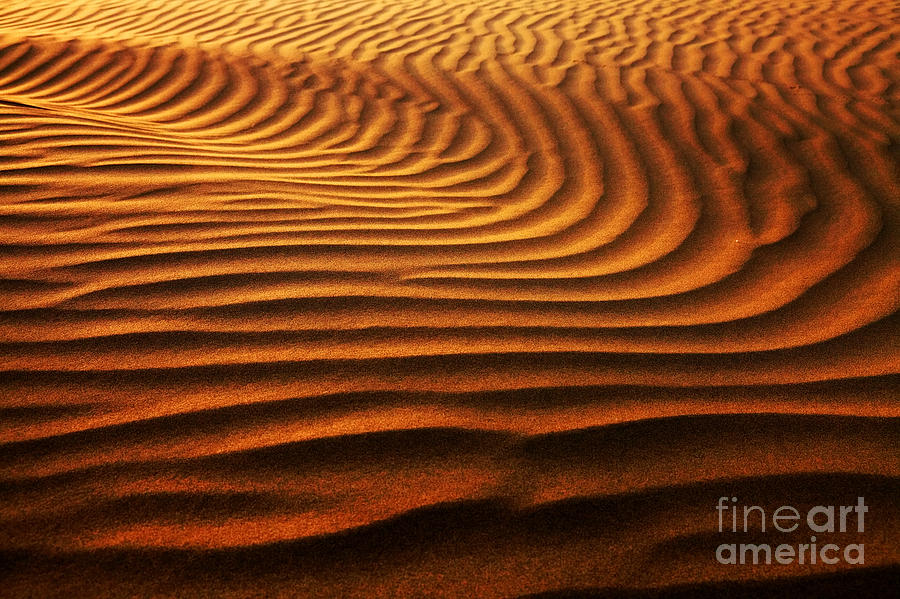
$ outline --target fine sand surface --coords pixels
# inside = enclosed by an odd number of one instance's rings
[[[0,5],[0,597],[631,597],[647,590],[657,596],[880,596],[900,579],[900,4],[881,0],[4,0]],[[763,507],[868,504],[865,533],[821,534],[818,542],[865,543],[865,564],[719,565],[714,551],[721,542],[808,543],[810,532],[719,534],[715,504],[726,495]]]

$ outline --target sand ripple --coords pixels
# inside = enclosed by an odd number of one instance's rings
[[[813,502],[823,492],[866,493],[895,539],[900,524],[890,507],[900,473],[897,389],[900,288],[900,16],[891,3],[859,0],[820,2],[574,1],[417,2],[12,0],[0,6],[0,545],[7,559],[26,565],[8,588],[47,597],[62,588],[84,596],[163,595],[176,588],[240,597],[255,593],[346,596],[415,596],[424,589],[450,596],[513,596],[585,587],[615,591],[672,586],[714,596],[722,584],[774,584],[771,571],[730,572],[712,567],[711,504],[732,490],[777,503],[792,491]],[[864,576],[880,582],[900,561],[885,532]],[[47,569],[59,569],[60,588],[35,581]],[[376,548],[400,536],[408,540],[380,558]],[[777,576],[821,575],[784,566]],[[163,583],[156,574],[191,562]],[[857,585],[847,572],[827,585]]]

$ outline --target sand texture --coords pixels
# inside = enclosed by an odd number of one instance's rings
[[[659,596],[876,596],[900,579],[900,8],[895,0],[4,0],[0,5],[0,597],[631,597],[647,591]],[[762,506],[854,503],[862,495],[870,507],[865,535],[845,534],[841,542],[866,542],[866,565],[723,566],[716,562],[716,500],[731,495]]]

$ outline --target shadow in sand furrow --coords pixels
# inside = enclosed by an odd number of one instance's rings
[[[843,599],[849,596],[861,595],[868,597],[892,597],[896,589],[896,582],[900,575],[900,567],[896,566],[862,568],[838,573],[794,577],[783,577],[767,580],[725,583],[691,584],[640,590],[630,590],[623,588],[577,588],[551,591],[520,596],[519,599],[721,599],[781,599],[785,597],[811,596],[823,599]]]
[[[13,106],[17,107],[34,109],[39,110],[43,109],[43,107],[27,103],[9,100],[0,99],[0,106]]]
[[[581,412],[586,420],[590,410],[597,408],[608,414],[603,422],[616,422],[637,410],[641,418],[676,414],[702,410],[708,412],[767,409],[788,412],[814,409],[833,414],[891,414],[890,401],[896,387],[895,376],[854,378],[788,385],[693,387],[614,386],[544,387],[460,393],[432,392],[404,390],[321,395],[236,404],[183,412],[178,408],[172,414],[138,422],[124,422],[108,430],[120,430],[122,435],[138,434],[143,439],[159,427],[185,431],[183,436],[210,435],[249,426],[270,426],[284,420],[335,418],[360,413],[410,408],[429,413],[463,414],[472,411],[508,418],[507,425],[515,429],[514,416],[531,414],[549,418],[547,426],[553,428],[552,417]],[[10,421],[36,422],[59,418],[59,431],[68,431],[67,420],[77,427],[78,417],[103,412],[108,420],[115,412],[100,403],[72,404],[71,397],[64,402],[29,406],[15,403],[16,394],[11,391],[9,407]],[[86,446],[99,441],[100,436],[85,439]],[[95,435],[100,431],[82,431],[74,435]],[[58,373],[58,384],[65,384],[65,377]],[[130,420],[134,417],[124,414],[120,417]],[[36,379],[49,375],[32,374]],[[71,374],[78,380],[86,376]],[[117,379],[124,383],[123,373]]]
[[[35,293],[60,290],[71,286],[70,283],[62,281],[51,281],[32,279],[20,279],[0,278],[0,293],[9,294],[16,294]]]
[[[135,323],[135,332],[162,332],[169,322],[174,330],[222,332],[249,332],[321,330],[349,330],[390,325],[398,328],[435,327],[483,327],[487,323],[496,327],[537,327],[585,329],[624,328],[659,332],[681,330],[685,332],[719,334],[730,329],[748,331],[748,320],[731,323],[705,324],[703,314],[691,319],[667,318],[665,312],[679,307],[670,297],[616,302],[458,299],[391,296],[368,296],[356,295],[249,300],[186,308],[156,308],[145,305],[110,308],[75,308],[59,307],[7,310],[0,312],[0,326],[4,327],[7,341],[69,339],[98,335],[102,331],[114,331],[121,334],[126,323]],[[844,290],[853,274],[848,272],[836,285]],[[758,317],[760,321],[776,320],[778,311]],[[816,307],[816,300],[812,296],[804,309],[811,310]],[[63,331],[57,325],[71,326],[70,331]],[[891,327],[882,326],[883,333]]]
[[[900,418],[872,418],[849,416],[753,413],[746,414],[689,415],[662,419],[651,419],[535,436],[525,441],[523,451],[528,458],[540,461],[560,461],[572,460],[576,463],[589,463],[600,469],[620,466],[630,461],[652,463],[652,455],[660,459],[670,452],[682,452],[699,457],[705,452],[725,451],[728,447],[741,449],[727,450],[739,454],[754,442],[789,447],[800,447],[805,439],[817,439],[822,444],[828,439],[848,439],[855,435],[858,441],[879,439],[887,444],[885,448],[900,444],[900,440],[894,441],[900,431]],[[888,469],[900,466],[900,457],[893,463],[883,463]]]
[[[554,415],[548,407],[533,413],[481,413],[468,410],[453,420],[453,406],[443,406],[434,421],[422,416],[410,429],[377,429],[401,423],[390,418],[394,407],[366,408],[368,432],[338,434],[342,426],[332,426],[332,436],[306,437],[293,442],[276,441],[267,431],[288,431],[315,424],[322,430],[330,420],[352,422],[358,406],[339,406],[340,413],[291,409],[281,402],[262,411],[246,407],[167,417],[0,445],[0,465],[4,474],[0,494],[8,509],[31,511],[30,505],[66,505],[104,489],[114,491],[120,484],[190,490],[191,481],[205,481],[214,488],[250,487],[275,492],[317,485],[330,478],[333,489],[357,485],[375,473],[382,473],[365,484],[368,489],[383,487],[383,502],[399,497],[394,483],[416,473],[427,481],[429,472],[456,472],[443,483],[466,495],[479,488],[517,503],[542,502],[600,493],[617,494],[633,489],[678,485],[715,478],[825,471],[896,475],[900,472],[900,419],[854,416],[782,414],[714,414],[657,418],[531,435],[516,430],[516,421],[542,417],[549,427]],[[487,480],[472,476],[470,486],[460,472],[489,472]],[[478,430],[478,422],[490,419],[499,430]],[[449,422],[467,422],[471,428],[447,427]],[[567,426],[585,426],[570,415]],[[77,488],[89,493],[67,498]]]
[[[147,593],[177,586],[188,596],[203,589],[251,594],[259,589],[318,589],[310,596],[379,596],[400,583],[409,593],[439,587],[450,597],[469,596],[474,588],[490,589],[487,596],[501,597],[571,588],[609,587],[633,591],[706,582],[720,588],[755,587],[771,576],[764,570],[722,566],[715,561],[716,546],[729,536],[719,532],[687,545],[677,540],[698,531],[715,531],[717,499],[733,494],[771,510],[785,502],[807,512],[813,505],[856,504],[858,496],[865,496],[870,533],[846,533],[840,540],[867,543],[866,567],[845,565],[822,569],[818,575],[855,576],[882,569],[895,572],[897,555],[885,543],[900,525],[891,506],[898,490],[897,479],[845,474],[821,474],[723,480],[612,497],[593,497],[520,509],[498,500],[464,501],[424,507],[378,523],[336,534],[257,546],[214,549],[112,548],[66,551],[29,550],[5,551],[6,563],[18,566],[5,574],[7,589],[53,571],[55,588],[101,596],[115,592]],[[627,541],[629,554],[646,558],[624,564],[613,539]],[[796,542],[799,536],[774,533],[751,538],[771,542]],[[779,568],[777,578],[812,574],[810,570],[796,566]],[[661,543],[679,542],[680,553],[658,551]]]
[[[325,502],[312,493],[296,496],[280,494],[245,492],[146,492],[105,500],[99,499],[81,507],[23,518],[4,518],[4,535],[8,544],[13,539],[39,543],[48,538],[61,536],[66,529],[88,534],[92,530],[137,524],[163,523],[188,525],[264,516],[275,518],[284,513],[301,513],[315,508]]]
[[[71,418],[90,414],[97,407],[91,404],[75,404],[71,405],[49,405],[39,406],[33,405],[0,407],[0,418],[3,422],[13,426],[19,425],[24,426],[50,421],[62,421]]]
[[[829,340],[794,348],[728,353],[632,353],[571,351],[455,353],[380,358],[284,360],[265,362],[250,360],[221,365],[203,365],[162,368],[154,367],[84,370],[77,367],[34,370],[6,369],[0,389],[16,385],[21,390],[30,392],[48,385],[116,386],[120,389],[187,389],[198,386],[215,387],[230,385],[293,384],[300,390],[314,377],[319,377],[318,393],[391,389],[449,390],[561,386],[569,382],[562,377],[578,374],[583,385],[631,384],[669,386],[716,386],[803,383],[824,380],[893,374],[893,347],[884,341],[896,332],[897,313],[886,318]],[[422,384],[427,376],[437,374],[454,384],[439,389]],[[499,388],[495,379],[499,374],[509,378]],[[342,378],[349,387],[333,387]],[[296,395],[314,394],[310,390],[298,391]],[[469,381],[480,379],[479,385],[471,387]]]
[[[172,368],[269,360],[276,362],[300,357],[304,360],[435,355],[466,353],[492,353],[500,349],[510,352],[526,351],[538,344],[547,352],[562,351],[620,352],[626,354],[652,352],[662,355],[684,353],[748,351],[779,344],[749,327],[735,330],[732,338],[722,336],[722,331],[708,326],[691,330],[659,328],[633,328],[626,331],[614,328],[507,327],[371,327],[349,329],[303,329],[292,331],[276,330],[255,332],[187,331],[179,330],[119,334],[64,340],[0,343],[0,365],[6,370],[57,370],[77,364],[79,370],[135,369],[168,367]],[[752,345],[746,338],[752,335],[764,338]],[[799,347],[803,341],[791,341]]]
[[[22,461],[31,461],[38,456],[57,462],[63,455],[71,458],[80,454],[96,452],[112,457],[129,448],[137,451],[136,456],[144,452],[153,453],[155,447],[164,454],[171,453],[164,448],[184,444],[185,454],[177,453],[157,462],[137,462],[133,464],[137,472],[150,468],[172,469],[176,472],[211,472],[237,478],[263,472],[281,472],[285,474],[337,469],[368,470],[381,466],[389,471],[391,464],[430,462],[440,458],[450,461],[471,456],[494,458],[510,451],[511,434],[486,430],[427,427],[326,436],[266,446],[251,442],[243,450],[207,453],[202,450],[204,439],[264,429],[277,423],[274,411],[269,418],[261,418],[259,414],[240,414],[248,410],[225,410],[226,414],[207,413],[208,421],[197,415],[181,415],[90,430],[38,440],[0,444],[0,462],[8,473],[14,475]],[[317,418],[315,406],[298,417],[283,409],[285,419],[292,418],[299,423],[306,419]],[[115,477],[117,458],[94,465],[113,468],[111,475]],[[199,453],[190,452],[191,446],[200,449]]]
[[[68,299],[63,306],[94,305],[98,304],[113,307],[120,303],[128,304],[140,297],[145,306],[153,302],[165,307],[185,307],[180,303],[185,302],[189,305],[198,301],[206,303],[204,298],[211,294],[219,296],[221,302],[227,295],[232,297],[226,303],[237,300],[251,292],[258,294],[265,288],[275,295],[279,286],[294,288],[299,292],[303,287],[326,289],[330,287],[356,284],[371,286],[389,278],[382,272],[310,270],[306,271],[274,272],[253,272],[187,277],[178,279],[138,283],[94,291]]]
[[[523,317],[527,315],[540,327],[553,327],[547,331],[506,325],[495,345],[487,344],[483,351],[492,351],[499,346],[514,352],[518,346],[504,343],[504,338],[528,336],[530,330],[547,351],[609,351],[617,348],[668,353],[757,351],[808,345],[836,337],[872,321],[871,329],[890,325],[896,302],[890,292],[896,285],[890,264],[877,249],[886,249],[890,242],[885,235],[853,265],[802,292],[799,297],[781,307],[782,298],[761,299],[762,306],[747,305],[734,315],[718,295],[744,293],[739,289],[717,291],[710,288],[682,296],[592,304],[544,303],[545,309],[534,311],[535,301],[485,303],[444,300],[456,308],[437,317],[441,325],[430,333],[415,330],[420,324],[397,322],[396,334],[410,342],[418,336],[432,335],[450,351],[453,339],[460,335],[477,337],[479,331],[472,316],[464,316],[466,306],[485,306],[490,313],[509,306]],[[243,302],[249,292],[257,296],[290,294],[306,285],[308,292],[328,295],[339,289],[356,296],[356,288],[379,285],[388,295],[396,286],[385,273],[354,271],[290,271],[198,276],[111,287],[66,299],[61,306],[83,308],[82,312],[63,310],[45,313],[85,315],[90,307],[136,314],[139,305],[189,314],[191,308],[206,307],[209,314],[238,309],[253,317],[252,306],[259,307],[261,320],[269,319],[264,302]],[[652,314],[666,308],[676,320],[675,312],[683,312],[700,302],[723,306],[724,314],[708,316],[702,322],[681,321],[680,326],[666,328],[638,326],[637,309]],[[406,305],[438,305],[442,300],[430,300],[371,298],[365,319],[378,329],[395,319],[397,311],[410,312]],[[1,285],[7,285],[15,308],[18,295],[44,293],[58,300],[73,295],[67,291],[72,283],[6,279]],[[68,341],[71,351],[117,347],[127,348],[129,337],[109,338],[105,344],[96,328],[92,340]],[[583,340],[578,328],[557,326],[562,317],[548,315],[564,312],[573,316],[581,312],[581,321],[599,321],[590,328],[603,335]],[[262,326],[258,343],[287,342],[291,334],[280,327]],[[293,319],[289,328],[298,342],[312,334],[296,331],[311,328],[311,321]],[[845,305],[851,299],[857,309],[820,322],[833,305]],[[9,353],[23,358],[40,350],[40,345],[7,347]],[[216,338],[227,344],[227,330],[200,332],[216,345]],[[298,306],[341,301],[337,299],[311,298],[293,301]],[[374,318],[372,309],[385,304],[390,311],[381,318]],[[861,275],[872,281],[865,295],[859,290]],[[172,341],[191,332],[167,331]],[[20,331],[11,333],[12,338],[21,335],[36,341],[34,334]],[[5,320],[29,312],[7,312]],[[241,307],[228,308],[228,300],[233,298]],[[337,327],[321,326],[338,336]],[[346,300],[364,305],[366,300],[358,298]],[[286,306],[290,300],[268,304]],[[134,331],[131,335],[149,334],[149,331]],[[344,333],[362,338],[366,333]],[[420,320],[435,323],[434,317]]]

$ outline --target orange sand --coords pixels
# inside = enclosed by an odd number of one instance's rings
[[[5,0],[0,7],[0,564],[0,597],[406,597],[629,596],[634,592],[698,596],[879,595],[900,575],[900,383],[900,13],[895,3],[872,0],[485,0]],[[866,565],[722,566],[715,561],[717,499],[730,495],[763,506],[868,503],[868,530],[839,542],[866,542]]]

